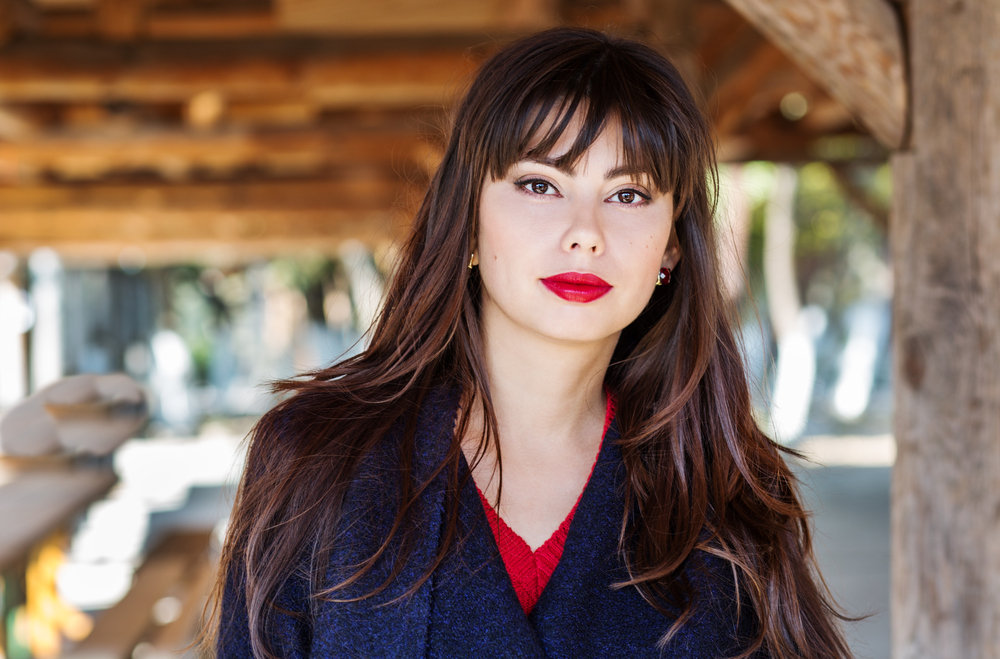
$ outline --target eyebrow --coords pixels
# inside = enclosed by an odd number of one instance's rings
[[[568,175],[573,175],[573,168],[566,162],[560,163],[558,159],[545,156],[530,156],[523,159],[524,161],[537,163],[554,168]],[[608,180],[625,175],[632,175],[638,177],[648,177],[648,175],[636,172],[625,166],[619,166],[608,170],[605,174],[605,179]]]

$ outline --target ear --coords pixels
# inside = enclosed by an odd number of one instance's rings
[[[669,241],[662,260],[662,266],[673,270],[681,259],[681,252],[677,236],[676,231],[672,229]]]

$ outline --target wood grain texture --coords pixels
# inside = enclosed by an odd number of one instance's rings
[[[380,168],[390,174],[395,170],[425,171],[436,166],[438,148],[423,140],[415,132],[346,130],[332,131],[313,129],[264,131],[233,130],[205,132],[160,129],[128,132],[68,131],[31,136],[11,142],[0,142],[0,184],[18,184],[29,174],[33,179],[50,174],[68,181],[94,181],[113,174],[126,175],[135,172],[154,173],[174,182],[209,172],[213,177],[226,176],[236,177],[251,168],[264,174],[306,176],[334,168]]]
[[[220,94],[226,101],[296,101],[312,103],[320,107],[338,109],[362,107],[408,107],[443,104],[458,90],[474,69],[476,62],[462,51],[311,56],[307,54],[263,57],[252,55],[220,55],[218,51],[200,51],[193,47],[189,53],[115,59],[95,51],[93,59],[31,53],[6,56],[0,69],[0,97],[6,102],[94,102],[127,101],[139,103],[185,102],[206,90]]]
[[[145,6],[145,0],[99,0],[97,6],[97,23],[98,31],[104,38],[115,41],[130,41],[136,39],[142,19]]]
[[[555,3],[548,0],[369,0],[365,2],[331,2],[327,0],[276,0],[277,15],[282,28],[303,32],[317,32],[329,34],[416,33],[425,32],[440,33],[497,28],[542,29],[556,25]]]
[[[343,240],[354,239],[373,245],[402,236],[418,191],[395,178],[377,177],[335,180],[271,181],[161,185],[115,185],[0,187],[0,248],[24,254],[40,246],[50,246],[71,259],[116,261],[122,249],[132,246],[144,249],[150,264],[199,260],[205,253],[224,251],[227,259],[271,256],[303,249],[332,253]]]
[[[828,90],[832,96],[844,104],[884,146],[893,150],[903,144],[906,130],[907,100],[903,44],[896,14],[885,0],[798,0],[794,2],[777,2],[769,0],[727,0],[728,4],[745,16],[757,29],[782,50],[808,75]]]
[[[1000,455],[1000,127],[1000,0],[957,2],[953,0],[912,0],[909,4],[913,105],[912,150],[893,157],[895,199],[891,222],[895,275],[894,339],[897,460],[894,470],[892,504],[892,630],[894,659],[983,659],[1000,657]]]

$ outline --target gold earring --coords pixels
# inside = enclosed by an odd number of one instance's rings
[[[476,256],[474,251],[471,255],[468,267],[470,270],[476,265],[478,265],[478,260]]]

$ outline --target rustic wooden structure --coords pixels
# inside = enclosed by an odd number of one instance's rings
[[[895,196],[891,227],[896,276],[895,321],[897,463],[893,488],[893,637],[895,657],[954,657],[983,658],[1000,656],[1000,524],[1000,259],[1000,42],[1000,1],[965,2],[913,1],[908,6],[913,111],[911,147],[893,157]]]
[[[504,40],[552,25],[586,25],[641,36],[672,54],[701,93],[719,129],[719,153],[722,160],[884,157],[885,151],[853,120],[851,94],[830,95],[722,0],[440,0],[433,2],[390,0],[360,3],[287,0],[9,0],[0,25],[0,203],[0,247],[25,252],[45,243],[71,258],[114,262],[124,247],[141,247],[151,264],[188,259],[245,258],[301,249],[333,251],[344,238],[356,237],[376,246],[401,235],[419,190],[438,161],[450,100],[460,93],[478,62]],[[804,108],[783,116],[780,103],[791,93]],[[862,106],[888,102],[869,93]]]
[[[720,160],[882,158],[892,150],[896,197],[891,224],[896,280],[895,344],[898,459],[893,492],[893,656],[989,658],[1000,655],[1000,537],[1000,260],[1000,123],[999,0],[529,0],[373,0],[363,3],[307,0],[10,0],[0,6],[0,248],[26,251],[46,243],[73,257],[112,261],[125,246],[139,246],[153,262],[227,254],[234,258],[306,247],[331,250],[348,235],[376,243],[398,236],[413,198],[439,157],[448,104],[478,62],[500,41],[554,24],[608,27],[642,35],[675,56],[717,122]]]

